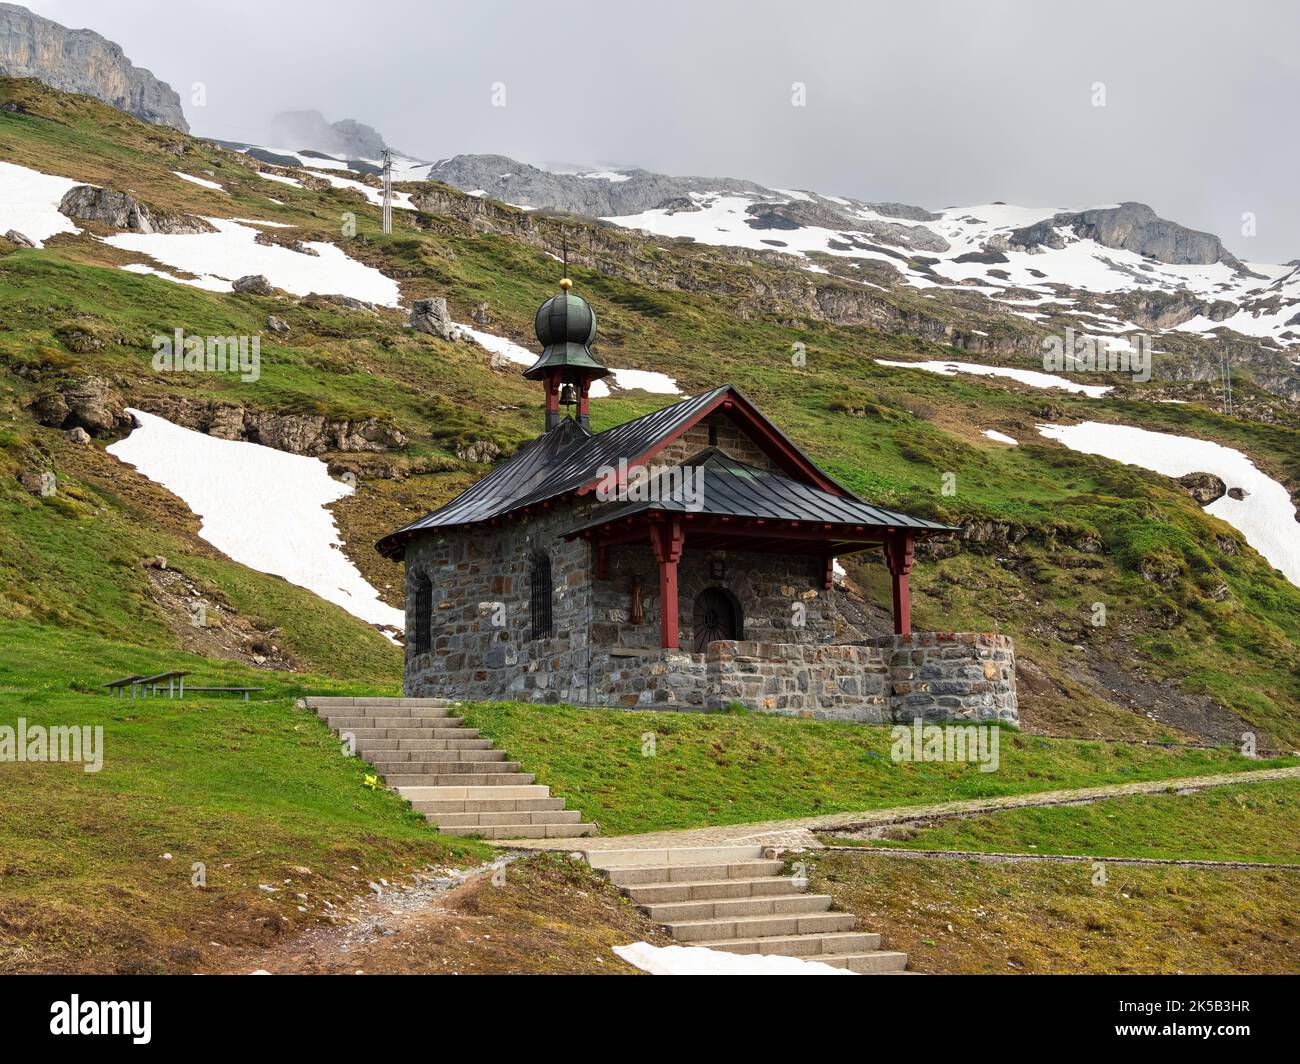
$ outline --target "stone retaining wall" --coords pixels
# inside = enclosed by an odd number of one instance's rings
[[[909,721],[918,718],[928,721],[961,720],[1019,722],[1015,674],[1014,644],[1010,637],[996,634],[924,632],[905,636],[889,636],[863,641],[880,652],[890,672],[892,717],[896,721]]]
[[[708,707],[721,709],[733,703],[775,714],[876,723],[890,719],[889,672],[882,651],[870,645],[804,645],[767,643],[752,641],[719,641],[707,645],[705,656]]]

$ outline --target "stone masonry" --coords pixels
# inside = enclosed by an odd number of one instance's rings
[[[717,709],[735,703],[777,714],[878,723],[911,720],[1018,720],[1012,640],[999,635],[931,633],[864,639],[840,619],[833,593],[821,587],[822,563],[812,556],[686,551],[680,565],[682,650],[659,647],[657,567],[647,546],[632,544],[611,549],[606,579],[596,579],[591,548],[581,540],[565,542],[562,534],[584,520],[586,506],[563,506],[528,522],[420,537],[407,551],[407,632],[415,632],[419,582],[429,580],[432,618],[429,651],[406,648],[405,689],[408,696],[560,702],[624,707]],[[690,652],[693,600],[703,589],[724,587],[741,606],[743,639],[710,643],[706,653]],[[540,552],[551,561],[553,637],[530,639],[529,592],[531,558]],[[633,615],[634,586],[639,592],[640,622]]]

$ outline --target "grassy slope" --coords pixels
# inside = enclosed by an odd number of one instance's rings
[[[466,440],[491,438],[508,447],[536,431],[537,395],[513,370],[493,372],[479,349],[404,333],[399,312],[360,313],[209,293],[119,270],[131,258],[85,235],[58,237],[42,252],[0,248],[0,682],[14,713],[34,720],[105,722],[111,761],[97,777],[63,766],[6,766],[4,778],[21,792],[2,823],[0,954],[4,967],[103,964],[106,968],[195,967],[215,925],[233,928],[234,943],[256,940],[301,917],[292,894],[303,888],[311,915],[361,886],[366,875],[446,856],[446,845],[388,796],[360,788],[361,767],[339,759],[321,724],[291,705],[299,689],[395,692],[401,659],[373,630],[307,593],[223,559],[195,538],[193,517],[95,447],[80,449],[32,423],[21,404],[66,377],[104,372],[135,399],[185,394],[273,410],[388,419],[412,436],[405,481],[369,480],[337,512],[356,561],[378,587],[397,571],[363,546],[379,533],[445,499],[482,471],[453,457]],[[1144,669],[1219,696],[1267,733],[1298,740],[1300,597],[1248,550],[1228,558],[1207,545],[1227,531],[1162,479],[1052,447],[995,448],[977,430],[994,426],[1029,443],[1044,395],[876,367],[870,357],[941,356],[949,350],[906,336],[737,313],[727,301],[573,270],[602,316],[601,354],[613,365],[668,370],[689,392],[733,379],[840,478],[875,500],[952,518],[984,517],[1022,523],[1032,535],[1003,567],[972,553],[917,568],[917,621],[936,627],[1008,630],[1063,686],[1062,703],[1107,728],[1154,732],[1142,719],[1114,710],[1068,677],[1069,642],[1129,639]],[[457,318],[489,299],[498,330],[528,343],[534,307],[554,289],[554,262],[541,252],[442,218],[399,215],[393,236],[378,232],[378,212],[347,191],[308,192],[266,182],[214,147],[136,122],[100,104],[0,78],[0,97],[32,112],[0,112],[0,157],[87,181],[131,189],[162,209],[285,221],[304,239],[337,240],[340,212],[356,211],[360,229],[348,252],[401,278],[406,298],[446,293]],[[903,774],[894,779],[861,749],[870,732],[831,742],[835,726],[741,718],[575,717],[572,709],[474,709],[528,765],[610,829],[817,812],[831,802],[938,797],[992,784]],[[307,676],[275,675],[188,656],[150,596],[139,560],[162,553],[212,597],[271,627]],[[1300,484],[1300,442],[1291,426],[1246,426],[1199,408],[1049,398],[1059,414],[1136,420],[1245,447],[1273,474]],[[265,339],[263,377],[254,385],[209,375],[159,376],[149,369],[149,337],[158,332],[260,333],[270,311],[290,322],[288,341]],[[1226,767],[1219,755],[1167,755],[1064,743],[1018,765],[1013,788]],[[206,680],[267,685],[267,703],[116,704],[83,693],[109,675],[172,666],[192,667]],[[665,273],[707,270],[745,285],[772,268],[737,265],[676,243],[656,254]],[[663,399],[634,393],[594,404],[597,429],[655,408]],[[58,471],[59,496],[41,500],[19,489],[14,475],[36,467]],[[312,867],[314,879],[269,895],[256,889],[292,864]],[[213,168],[231,194],[201,190],[169,173]],[[1100,595],[1111,605],[1112,630],[1087,629],[1081,619]],[[1155,560],[1174,572],[1167,587],[1142,581],[1140,570]],[[659,759],[639,759],[641,729],[661,732]],[[190,860],[209,863],[208,891],[188,888]],[[1080,533],[1101,539],[1102,556],[1067,546]],[[940,473],[957,472],[957,497],[938,494]],[[793,340],[808,344],[807,368],[789,365]],[[1230,587],[1222,602],[1206,594],[1221,579]]]
[[[1208,860],[1271,862],[1300,864],[1300,781],[1279,781],[1213,789],[1182,797],[1167,794],[1120,797],[1086,805],[1019,809],[934,822],[926,826],[897,828],[871,845],[908,849]]]
[[[1258,973],[1296,974],[1299,939],[1295,916],[1296,872],[1110,866],[1106,884],[1094,885],[1092,864],[990,864],[941,859],[905,859],[840,852],[809,855],[810,890],[833,894],[838,907],[858,914],[863,927],[883,934],[885,947],[909,952],[909,969],[923,973],[1056,974]]]
[[[1218,750],[1188,749],[1040,738],[1005,730],[1001,735],[999,771],[984,773],[974,766],[938,763],[895,763],[890,757],[889,728],[773,717],[761,714],[682,714],[586,710],[563,706],[498,703],[465,706],[466,721],[491,738],[609,834],[800,817],[826,813],[1028,792],[1078,786],[1247,770],[1269,764]],[[653,736],[654,756],[643,756],[647,733]]]
[[[426,863],[477,859],[485,852],[479,844],[440,837],[396,795],[364,786],[365,763],[344,757],[323,721],[293,705],[300,693],[338,690],[337,681],[305,675],[271,674],[176,653],[129,648],[74,630],[0,622],[0,694],[4,725],[102,725],[104,768],[92,774],[73,764],[5,762],[0,768],[7,798],[0,809],[0,970],[184,971],[206,962],[213,938],[228,946],[264,943],[366,890],[366,883]],[[231,698],[119,700],[82,691],[103,675],[187,667],[204,680],[265,686],[259,700],[247,703]],[[191,886],[193,862],[206,864],[206,888]]]
[[[1247,425],[1196,407],[1052,396],[877,367],[870,356],[943,355],[947,349],[913,338],[851,327],[740,316],[723,300],[683,291],[657,291],[618,277],[574,269],[578,283],[602,312],[601,352],[611,364],[668,370],[690,391],[734,379],[838,477],[874,500],[957,520],[989,519],[1023,526],[1030,534],[1001,568],[981,553],[920,565],[914,578],[918,622],[932,627],[1007,630],[1060,688],[1041,697],[1045,722],[1085,729],[1087,720],[1108,722],[1102,731],[1150,734],[1143,719],[1106,706],[1101,688],[1078,679],[1074,645],[1223,701],[1276,744],[1300,742],[1300,594],[1247,549],[1225,555],[1213,537],[1241,538],[1204,513],[1166,479],[1033,441],[1045,401],[1061,416],[1125,420],[1215,438],[1246,449],[1278,477],[1300,485],[1300,439],[1292,426]],[[448,471],[403,481],[363,480],[361,497],[338,508],[354,556],[372,582],[396,584],[395,569],[363,546],[398,521],[424,511],[476,474],[452,453],[467,439],[492,438],[508,447],[536,429],[537,396],[513,371],[492,371],[479,350],[402,332],[400,314],[315,310],[275,300],[206,293],[118,270],[125,257],[84,236],[54,240],[52,249],[0,257],[0,295],[7,305],[0,360],[28,374],[4,380],[11,405],[66,374],[93,369],[123,375],[144,395],[183,392],[275,409],[380,417],[398,422],[414,441],[400,464]],[[177,136],[133,123],[109,109],[8,82],[0,87],[44,116],[0,113],[0,153],[48,170],[132,187],[160,206],[276,220],[298,225],[304,238],[336,239],[340,210],[356,210],[360,232],[348,250],[401,278],[407,298],[445,292],[458,318],[486,298],[499,330],[525,341],[534,306],[553,288],[554,262],[541,252],[498,235],[475,233],[450,219],[399,214],[394,235],[377,233],[377,212],[346,191],[310,192],[269,184],[212,146],[192,141],[183,160],[159,150]],[[202,375],[161,378],[148,369],[148,336],[180,325],[192,331],[258,332],[269,309],[287,319],[293,329],[287,344],[267,342],[263,379],[254,385]],[[706,250],[671,244],[660,253],[668,267],[762,277],[775,267],[728,263]],[[593,404],[598,429],[651,409],[663,400],[633,393]],[[7,448],[15,467],[50,438],[20,421]],[[174,168],[213,168],[231,195],[200,190],[170,175]],[[76,356],[64,339],[79,328],[103,338],[98,351]],[[982,427],[996,427],[1023,440],[1020,448],[1000,448],[978,437]],[[1111,625],[1097,630],[1087,623],[1094,601],[1106,602]],[[808,345],[808,366],[793,368],[788,354],[795,339]],[[945,472],[957,474],[957,496],[940,495]],[[1100,554],[1074,548],[1090,538],[1101,542]],[[1165,573],[1164,581],[1143,579],[1143,570]]]

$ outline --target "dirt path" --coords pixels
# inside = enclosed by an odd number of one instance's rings
[[[821,848],[813,832],[885,826],[1003,809],[1078,804],[1111,797],[1169,791],[1190,792],[1213,787],[1271,780],[1300,778],[1300,766],[1070,789],[853,812],[833,813],[804,818],[619,836],[605,836],[572,840],[580,850],[627,849],[754,844],[804,848]],[[554,840],[517,840],[500,844],[519,849],[556,849]]]
[[[405,884],[385,884],[373,897],[359,898],[330,922],[268,947],[226,952],[210,971],[238,974],[641,974],[612,952],[612,947],[638,941],[664,942],[665,938],[606,881],[583,864],[553,855],[513,853],[476,868],[417,875]]]
[[[828,852],[865,854],[907,858],[935,858],[994,863],[1015,863],[1019,862],[1062,863],[1090,862],[1094,863],[1176,867],[1277,870],[1300,872],[1300,864],[1260,862],[1101,856],[944,850],[906,849],[886,847],[829,845],[822,847]]]

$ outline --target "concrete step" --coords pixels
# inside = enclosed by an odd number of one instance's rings
[[[514,788],[532,784],[535,778],[532,774],[515,772],[492,775],[480,773],[433,774],[402,769],[391,773],[385,772],[386,783],[392,788],[417,787],[466,787],[477,788],[501,786]]]
[[[760,878],[671,883],[657,883],[641,886],[628,886],[623,889],[633,901],[641,905],[696,901],[709,901],[777,896],[794,896],[807,888],[807,880],[796,881],[788,877],[764,877]]]
[[[558,810],[456,813],[452,814],[426,814],[427,819],[437,824],[440,830],[450,827],[480,826],[491,827],[515,824],[521,825],[568,824],[580,823],[583,819],[579,810]]]
[[[613,849],[591,850],[585,852],[589,864],[596,869],[609,869],[633,866],[671,866],[687,864],[712,864],[743,861],[761,858],[763,848],[756,845],[732,845],[726,846],[643,849]]]
[[[411,762],[439,764],[473,765],[486,764],[504,764],[506,756],[504,751],[489,749],[455,749],[451,750],[439,749],[432,750],[386,749],[374,750],[358,745],[357,750],[373,763]],[[462,771],[480,771],[476,768],[466,768]],[[432,757],[439,758],[435,763],[428,760]]]
[[[374,751],[385,750],[487,750],[494,748],[491,740],[479,738],[428,738],[394,739],[379,737],[358,739],[357,746],[359,750]]]
[[[316,711],[321,716],[327,719],[364,717],[368,718],[389,717],[408,719],[414,717],[434,717],[452,719],[462,719],[453,714],[453,710],[446,706],[425,706],[399,707],[379,705],[359,706],[325,707]]]
[[[820,960],[820,955],[873,952],[878,948],[881,939],[878,934],[853,931],[843,931],[771,936],[696,940],[690,944],[733,953],[794,956]]]
[[[458,785],[442,786],[418,784],[397,786],[398,793],[409,801],[418,802],[454,801],[463,802],[486,800],[495,801],[514,801],[550,798],[550,788],[542,785],[518,785],[512,786],[490,785]]]
[[[413,800],[412,805],[415,810],[436,821],[440,817],[459,814],[485,813],[539,812],[561,810],[566,806],[564,798],[545,798],[453,800]]]
[[[907,962],[907,954],[903,952],[874,950],[865,952],[834,954],[820,954],[806,958],[838,968],[843,968],[863,974],[899,973],[905,970]]]
[[[370,706],[401,707],[445,707],[453,704],[450,700],[438,698],[421,698],[401,697],[387,698],[374,696],[337,697],[335,696],[307,696],[304,701],[308,708],[317,709],[339,707]]]
[[[850,931],[856,925],[856,917],[850,913],[822,912],[821,913],[732,917],[720,919],[690,920],[663,925],[675,939],[684,943],[704,940],[753,939]]]
[[[666,866],[626,866],[607,869],[607,874],[611,882],[620,887],[673,883],[761,878],[777,876],[785,867],[781,860],[750,860],[710,864]]]
[[[459,718],[431,715],[427,712],[417,716],[404,717],[384,716],[365,717],[353,716],[324,718],[331,729],[338,731],[352,731],[369,728],[444,728],[448,726],[448,721]]]
[[[463,729],[416,727],[383,728],[352,728],[336,729],[339,733],[348,732],[359,742],[368,739],[440,739],[477,738],[479,732],[475,729]]]
[[[833,899],[828,895],[804,894],[795,893],[752,898],[675,902],[654,904],[643,906],[649,918],[659,924],[669,925],[689,921],[713,921],[741,917],[764,916],[786,916],[829,911]]]
[[[442,834],[461,836],[477,836],[487,839],[531,839],[554,838],[574,838],[596,833],[597,825],[590,823],[573,823],[571,824],[546,824],[542,825],[524,824],[438,828]]]
[[[393,771],[407,773],[427,773],[432,775],[455,774],[475,774],[480,773],[497,775],[518,772],[521,765],[517,762],[503,761],[429,760],[389,759],[386,754],[382,759],[375,759],[370,762],[382,772]]]

